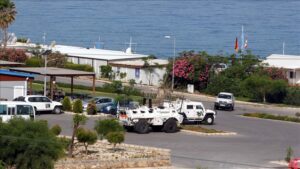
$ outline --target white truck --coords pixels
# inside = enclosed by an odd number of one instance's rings
[[[62,104],[59,102],[53,101],[51,100],[47,97],[39,95],[28,95],[26,96],[21,96],[14,99],[13,101],[17,101],[30,103],[34,108],[36,112],[52,112],[56,114],[59,114],[63,112],[62,108]]]
[[[183,122],[184,123],[196,123],[203,122],[206,124],[210,125],[214,124],[214,121],[217,113],[214,111],[209,109],[205,109],[204,105],[200,102],[193,101],[182,99],[177,99],[177,100],[172,102],[168,101],[165,101],[163,105],[165,107],[171,107],[175,108],[178,113],[182,115],[184,119]]]
[[[235,98],[233,94],[232,93],[224,92],[220,92],[217,96],[214,106],[214,107],[217,111],[217,109],[225,108],[223,109],[228,109],[232,111],[234,110],[235,104]]]
[[[173,133],[178,131],[178,128],[180,124],[181,124],[183,120],[183,116],[179,114],[178,113],[175,108],[170,108],[156,107],[150,108],[146,106],[142,106],[140,107],[135,108],[131,109],[128,109],[122,112],[120,112],[118,116],[120,121],[126,129],[131,130],[133,129],[136,132],[142,134],[149,133],[150,129],[163,131],[167,133]]]
[[[34,119],[35,117],[35,111],[32,105],[31,105],[27,103],[18,102],[10,101],[0,101],[0,117],[2,122],[6,122],[15,117],[20,117],[26,119]]]

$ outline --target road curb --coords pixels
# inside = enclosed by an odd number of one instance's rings
[[[193,131],[187,130],[181,130],[181,132],[185,132],[186,133],[198,135],[205,136],[233,136],[238,134],[236,132],[232,132],[218,133],[205,133]]]

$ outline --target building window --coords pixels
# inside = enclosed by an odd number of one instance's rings
[[[289,78],[291,79],[296,78],[296,73],[292,71],[290,71]]]
[[[136,78],[140,78],[140,68],[135,68],[135,76]]]
[[[120,67],[117,67],[117,73],[120,73]]]

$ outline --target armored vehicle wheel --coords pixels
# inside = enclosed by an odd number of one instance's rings
[[[140,120],[134,125],[134,129],[137,133],[141,134],[145,134],[149,132],[149,125],[147,121],[145,120]]]
[[[173,133],[178,131],[177,120],[173,119],[168,119],[165,123],[163,127],[163,131],[167,133]]]
[[[204,120],[205,124],[212,125],[214,123],[214,119],[213,115],[207,115]]]

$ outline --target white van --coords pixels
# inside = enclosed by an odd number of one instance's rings
[[[0,101],[0,117],[2,120],[2,122],[6,122],[15,117],[21,117],[25,119],[34,119],[35,117],[35,111],[32,105],[27,103],[11,101]]]

